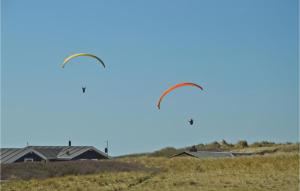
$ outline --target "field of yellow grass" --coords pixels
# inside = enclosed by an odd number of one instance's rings
[[[214,158],[203,159],[179,157],[178,158],[156,157],[131,157],[114,159],[116,162],[140,164],[153,170],[144,170],[123,172],[119,171],[105,172],[89,175],[69,175],[61,177],[43,179],[21,180],[12,180],[1,183],[1,190],[19,191],[34,190],[48,191],[61,190],[73,190],[77,191],[90,190],[102,190],[113,191],[122,190],[139,191],[152,190],[161,191],[172,190],[179,191],[187,190],[191,191],[196,190],[210,191],[227,190],[232,190],[241,191],[245,190],[254,191],[272,190],[285,191],[299,191],[299,152],[292,152],[290,153],[279,153],[260,156],[255,156],[228,158]]]

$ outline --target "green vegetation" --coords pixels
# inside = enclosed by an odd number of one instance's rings
[[[1,190],[16,191],[39,190],[44,191],[67,190],[84,191],[82,190],[116,191],[120,190],[141,191],[151,190],[162,191],[169,190],[182,191],[187,190],[192,191],[196,190],[211,191],[225,190],[240,191],[247,190],[251,191],[255,190],[262,191],[267,190],[284,191],[295,191],[299,190],[299,144],[264,144],[258,147],[251,145],[242,148],[235,145],[229,146],[237,151],[242,152],[255,152],[262,155],[247,156],[228,158],[212,158],[200,159],[189,157],[176,157],[172,158],[164,157],[158,157],[157,155],[174,152],[174,148],[167,148],[154,153],[150,156],[135,156],[118,158],[110,161],[82,161],[71,163],[50,163],[47,165],[55,165],[45,167],[46,164],[37,163],[24,165],[30,165],[22,168],[33,169],[32,172],[40,173],[39,177],[35,177],[29,180],[17,180],[23,177],[16,173],[20,167],[13,166],[9,166],[11,175],[15,172],[15,178],[8,181],[1,182]],[[53,171],[53,178],[41,177],[49,171]],[[2,167],[2,176],[6,169]],[[222,146],[224,143],[217,143]],[[210,145],[218,145],[215,143]]]

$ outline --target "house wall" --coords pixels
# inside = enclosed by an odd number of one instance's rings
[[[42,161],[43,159],[39,156],[34,153],[35,152],[31,152],[29,153],[28,153],[17,160],[14,162],[24,162],[24,159],[27,158],[32,158],[34,162],[35,161]]]
[[[107,159],[107,156],[102,155],[97,152],[96,152],[92,150],[91,151],[87,151],[83,153],[72,159],[73,160],[88,159]]]

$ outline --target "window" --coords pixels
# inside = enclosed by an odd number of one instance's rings
[[[32,158],[24,158],[24,162],[33,162],[35,160]]]

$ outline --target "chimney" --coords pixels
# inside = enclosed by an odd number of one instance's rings
[[[105,154],[106,152],[107,158],[108,156],[108,139],[106,142]]]
[[[71,146],[71,140],[69,140],[68,143],[69,146]]]

